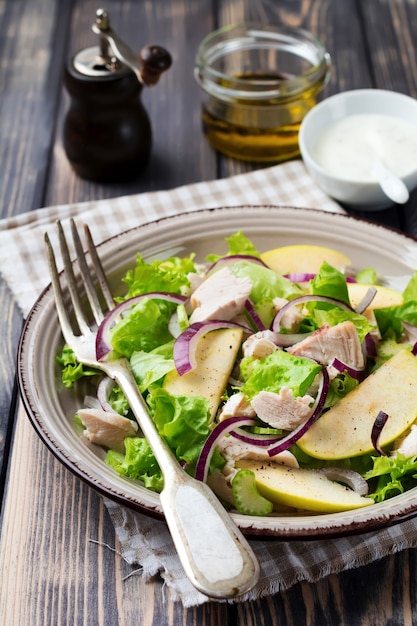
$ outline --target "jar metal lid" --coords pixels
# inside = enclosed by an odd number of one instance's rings
[[[330,56],[321,41],[306,30],[280,25],[250,23],[227,26],[211,33],[203,39],[197,52],[195,64],[195,77],[201,88],[209,94],[222,100],[245,100],[250,102],[264,100],[281,102],[297,96],[315,83],[320,83],[321,87],[326,83],[330,74]],[[265,62],[265,70],[259,67],[258,72],[250,71],[251,59],[255,55]]]

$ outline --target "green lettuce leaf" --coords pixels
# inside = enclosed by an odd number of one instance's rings
[[[312,293],[315,295],[319,295],[337,299],[349,304],[350,303],[345,275],[335,268],[324,261],[317,275],[312,279],[311,284]],[[319,308],[328,308],[328,305],[321,303]]]
[[[202,447],[210,431],[209,422],[210,416],[208,400],[201,396],[174,396],[164,389],[159,387],[152,389],[147,398],[148,403],[159,432],[174,452],[178,460],[184,461],[188,464],[195,464],[199,456]]]
[[[76,381],[84,377],[95,376],[101,373],[100,371],[91,367],[83,365],[78,362],[72,349],[65,345],[64,344],[61,354],[56,356],[56,361],[62,366],[61,376],[64,386],[68,388],[72,387],[75,382]]]
[[[388,456],[373,457],[374,467],[364,475],[365,479],[370,480],[374,478],[379,478],[373,493],[369,494],[377,503],[406,491],[417,484],[417,457],[407,457],[401,454],[397,453],[394,457]]]
[[[251,240],[244,235],[242,231],[238,231],[225,239],[228,245],[228,250],[226,254],[224,255],[209,254],[206,258],[209,262],[213,263],[217,261],[225,256],[229,256],[239,254],[243,254],[253,256],[259,258],[260,254],[255,246]]]
[[[142,480],[146,488],[159,492],[163,489],[163,479],[161,471],[150,447],[146,439],[139,437],[127,437],[125,440],[125,454],[112,450],[107,451],[106,461],[119,475],[128,477],[135,480]]]
[[[262,360],[254,359],[251,357],[245,357],[241,363],[241,373],[245,381],[243,385],[240,389],[245,395],[250,400],[262,390],[279,393],[282,388],[286,387],[292,390],[294,396],[304,396],[313,382],[315,377],[321,370],[321,366],[313,361],[309,359],[292,355],[282,350],[277,350]]]
[[[233,263],[230,269],[233,274],[239,277],[248,277],[252,283],[252,289],[250,294],[250,298],[258,314],[266,326],[268,327],[274,316],[274,311],[273,300],[278,297],[286,298],[290,300],[297,296],[302,295],[302,290],[300,286],[283,277],[272,270],[259,264],[244,260]]]
[[[134,269],[128,271],[123,280],[129,287],[128,292],[124,297],[118,300],[125,300],[134,296],[156,291],[182,294],[190,285],[188,274],[196,272],[196,268],[194,262],[194,255],[187,257],[172,257],[162,260],[154,260],[149,263],[145,262],[139,253],[136,259],[136,265]]]
[[[345,396],[358,386],[358,381],[345,372],[340,374],[330,382],[329,389],[326,399],[324,407],[325,409],[334,406],[338,402]]]
[[[326,324],[330,326],[334,326],[345,321],[350,321],[354,324],[358,334],[360,342],[364,341],[365,336],[375,328],[366,317],[357,313],[344,310],[338,307],[334,307],[326,310],[319,308],[314,308],[312,312],[312,316],[316,323],[318,328]]]
[[[169,344],[171,356],[167,359],[166,356],[155,351],[150,352],[138,351],[134,352],[130,360],[131,367],[140,390],[143,394],[154,383],[162,379],[170,371],[175,367],[172,356],[173,342]]]
[[[168,323],[176,305],[170,302],[154,299],[149,299],[145,298],[137,303],[131,310],[130,313],[114,326],[111,332],[111,343],[113,348],[117,354],[130,358],[135,351],[144,351],[148,352],[161,345],[167,343],[172,340],[172,336],[168,329]]]
[[[403,292],[403,298],[404,302],[417,301],[417,271],[414,272]]]

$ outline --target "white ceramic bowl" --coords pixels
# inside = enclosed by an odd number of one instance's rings
[[[319,186],[330,196],[349,207],[368,211],[383,209],[393,205],[392,201],[386,196],[376,181],[370,177],[369,181],[363,181],[336,176],[325,169],[317,163],[314,153],[318,142],[324,131],[331,125],[349,116],[361,114],[375,114],[392,116],[412,125],[417,128],[417,100],[405,95],[393,91],[373,89],[360,89],[341,93],[330,97],[315,106],[306,116],[301,125],[299,135],[299,145],[302,158],[309,173]],[[410,192],[417,186],[417,158],[411,170],[402,178]]]
[[[353,260],[353,271],[373,265],[387,285],[402,291],[417,264],[417,243],[415,239],[375,224],[344,215],[309,209],[296,209],[288,207],[245,207],[197,211],[170,217],[141,226],[114,237],[99,246],[99,253],[115,295],[123,291],[121,280],[127,269],[134,266],[136,255],[139,251],[147,258],[161,258],[175,254],[188,254],[194,251],[202,262],[208,253],[224,254],[227,248],[224,238],[241,229],[261,251],[284,245],[308,243],[336,248]],[[69,390],[62,386],[60,369],[54,357],[62,350],[63,341],[56,313],[52,290],[50,285],[39,297],[27,319],[22,335],[18,353],[18,378],[20,390],[29,418],[42,440],[66,467],[105,496],[126,506],[158,516],[162,515],[158,494],[147,490],[140,482],[120,477],[105,461],[104,449],[87,442],[73,418],[89,388],[80,384]],[[330,514],[278,513],[263,517],[231,513],[236,522],[246,534],[300,539],[337,536],[374,530],[417,514],[417,487],[389,500],[356,510]]]

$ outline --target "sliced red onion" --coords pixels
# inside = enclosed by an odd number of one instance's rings
[[[240,428],[236,428],[230,432],[233,437],[251,445],[259,446],[264,447],[278,442],[281,438],[276,435],[272,434],[263,434],[251,433],[244,430]]]
[[[341,373],[345,371],[353,378],[360,381],[363,376],[363,368],[362,370],[354,368],[346,364],[336,357],[335,356],[330,365],[330,366],[334,367],[337,371]]]
[[[383,450],[379,444],[379,440],[383,429],[389,417],[388,414],[381,410],[378,414],[374,422],[371,433],[371,438],[372,444],[376,451],[383,456],[387,456],[387,453]]]
[[[219,320],[210,320],[202,322],[197,322],[191,325],[183,332],[178,336],[174,344],[173,354],[175,366],[179,375],[181,376],[194,369],[196,365],[195,354],[197,345],[201,337],[214,330],[229,328],[236,328],[241,329],[247,333],[252,334],[252,330],[240,324]]]
[[[367,496],[369,488],[367,481],[357,472],[349,468],[333,467],[325,467],[317,471],[325,476],[330,480],[341,483],[347,486],[357,493],[362,496]]]
[[[107,412],[116,413],[116,411],[112,407],[109,401],[109,396],[112,390],[115,385],[115,381],[110,378],[105,376],[100,382],[97,389],[97,398],[100,404],[102,409]]]
[[[284,274],[283,276],[292,282],[299,283],[307,282],[315,278],[316,274],[314,273],[309,273],[291,272],[293,273]]]
[[[367,333],[363,341],[363,345],[362,347],[367,358],[375,358],[377,355],[376,345],[374,339],[370,333]]]
[[[272,457],[286,450],[299,440],[318,419],[322,412],[329,389],[330,384],[329,377],[327,370],[323,366],[321,379],[315,403],[312,410],[310,417],[287,435],[280,439],[278,443],[271,446],[268,450],[268,455]]]
[[[374,299],[377,293],[377,288],[372,286],[368,288],[368,289],[364,296],[358,304],[355,309],[356,313],[362,314],[370,305]]]
[[[266,328],[262,321],[258,315],[251,300],[248,298],[245,302],[245,308],[251,320],[255,326],[255,328],[259,330],[260,331],[266,330]]]
[[[272,322],[271,329],[275,332],[279,332],[282,318],[292,307],[308,302],[312,302],[317,301],[322,302],[326,302],[335,306],[337,306],[343,309],[351,312],[353,311],[352,307],[341,300],[325,296],[316,295],[310,294],[305,294],[307,295],[300,296],[290,301],[283,306],[278,312],[274,318]]]
[[[240,426],[250,426],[259,423],[254,418],[242,417],[232,417],[218,423],[207,438],[203,446],[196,465],[195,476],[196,479],[201,481],[206,482],[209,470],[210,462],[216,446],[220,439],[224,437],[228,433]]]
[[[415,356],[417,356],[417,342],[413,345],[412,350],[412,354]]]
[[[207,275],[209,273],[220,265],[229,264],[234,263],[238,261],[244,260],[256,263],[266,268],[270,269],[262,260],[261,258],[250,255],[244,254],[237,254],[225,256],[219,259],[210,266],[207,270]]]
[[[188,300],[188,296],[165,292],[150,292],[148,293],[139,295],[126,300],[118,305],[107,314],[101,323],[98,329],[96,339],[96,357],[100,362],[112,349],[110,339],[110,331],[113,326],[125,312],[142,300],[148,298],[164,300],[179,304],[183,304]]]

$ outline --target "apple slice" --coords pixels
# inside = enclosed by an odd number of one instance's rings
[[[166,375],[163,386],[170,393],[174,395],[197,395],[205,397],[209,400],[211,419],[215,415],[232,369],[242,340],[242,330],[237,328],[231,328],[212,331],[203,336],[199,341],[196,356],[197,363],[195,369],[181,376],[174,369]]]
[[[401,294],[393,289],[383,286],[379,286],[356,283],[348,283],[348,293],[352,307],[355,308],[366,294],[370,287],[376,287],[377,291],[373,300],[367,310],[368,311],[376,309],[394,306],[399,306],[403,304],[403,298]]]
[[[312,457],[329,460],[349,458],[372,452],[374,448],[371,439],[371,433],[374,422],[380,410],[388,414],[389,418],[380,435],[379,444],[383,447],[390,444],[406,431],[417,419],[417,357],[407,350],[401,350],[387,361],[353,390],[319,418],[307,432],[298,440],[297,445]]]
[[[299,244],[280,247],[261,254],[261,258],[268,266],[279,274],[298,273],[317,273],[324,261],[325,261],[342,272],[351,263],[350,259],[344,254],[336,250],[329,248],[320,246],[305,244]]]
[[[364,497],[347,487],[330,480],[323,475],[316,471],[290,467],[272,462],[263,462],[243,459],[236,462],[237,467],[254,471],[257,491],[265,498],[277,504],[290,506],[299,509],[323,513],[332,513],[365,507],[375,503],[371,498]]]

